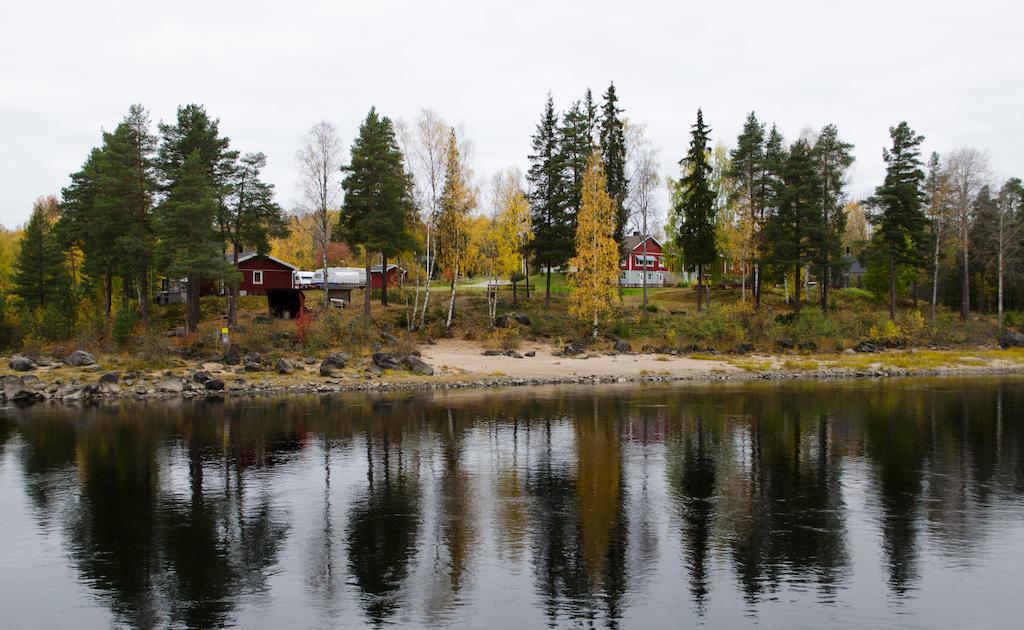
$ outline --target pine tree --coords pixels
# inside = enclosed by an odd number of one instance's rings
[[[715,219],[714,215],[715,193],[710,184],[711,168],[708,158],[708,133],[710,129],[704,125],[702,111],[698,109],[696,122],[691,129],[691,142],[687,155],[682,162],[686,173],[679,181],[680,194],[674,209],[678,217],[679,232],[675,236],[682,251],[684,264],[697,269],[698,280],[697,299],[697,310],[701,311],[704,286],[704,266],[713,263],[717,258],[717,246],[715,240]],[[706,299],[710,305],[710,294]]]
[[[375,108],[371,108],[351,148],[350,164],[343,169],[345,175],[342,185],[346,198],[339,217],[338,232],[352,247],[361,246],[364,252],[367,285],[364,298],[364,317],[370,321],[370,286],[372,253],[385,255],[405,248],[410,240],[409,227],[412,204],[408,196],[409,188],[401,152],[398,147],[393,126],[389,118],[379,116]],[[382,304],[387,305],[386,257],[382,270]]]
[[[728,175],[736,182],[735,193],[739,202],[748,215],[750,242],[746,248],[752,257],[749,263],[753,271],[753,293],[755,297],[755,303],[758,303],[760,276],[760,267],[758,262],[760,233],[763,227],[765,204],[765,192],[763,184],[766,177],[765,150],[765,134],[764,125],[757,120],[755,113],[751,112],[746,119],[741,133],[737,139],[737,147],[730,152],[731,169]]]
[[[536,262],[546,268],[545,311],[550,307],[551,271],[552,267],[563,265],[568,259],[575,232],[574,216],[566,199],[567,186],[565,181],[562,154],[559,149],[558,118],[554,108],[553,98],[549,93],[542,117],[532,138],[532,149],[529,159],[531,164],[527,176],[530,187],[530,204],[531,220],[534,230],[534,238],[529,246],[529,250]]]
[[[30,218],[24,229],[18,255],[14,262],[13,271],[13,293],[19,297],[24,305],[30,309],[43,309],[56,299],[62,288],[64,270],[62,249],[54,236],[54,232],[48,216],[45,199],[40,198],[34,205]]]
[[[883,150],[883,157],[888,166],[883,184],[877,187],[870,202],[882,212],[872,219],[876,227],[872,240],[872,250],[886,259],[888,264],[889,296],[889,313],[891,321],[895,319],[897,267],[904,266],[919,268],[925,263],[929,242],[927,230],[928,220],[922,209],[923,195],[921,186],[925,176],[922,170],[919,145],[925,140],[923,136],[915,134],[905,121],[889,129],[893,148]]]
[[[438,243],[440,247],[439,260],[451,268],[451,283],[446,328],[450,328],[453,320],[456,285],[467,251],[469,243],[468,225],[470,214],[477,204],[475,196],[470,186],[468,174],[460,156],[455,131],[451,129],[446,154],[445,182],[439,203],[440,209],[437,221]]]
[[[599,128],[599,141],[605,174],[607,181],[607,191],[615,206],[615,241],[622,244],[629,215],[625,204],[629,182],[626,177],[626,155],[624,127],[621,115],[624,111],[617,106],[618,101],[614,84],[610,84],[603,97]]]
[[[776,197],[778,205],[777,210],[767,221],[764,232],[766,262],[783,274],[790,270],[794,273],[795,313],[799,317],[801,307],[800,288],[801,269],[821,249],[826,229],[822,205],[821,182],[812,148],[802,139],[793,144],[783,162]]]
[[[831,281],[831,273],[842,257],[841,239],[846,227],[845,194],[846,173],[854,161],[852,153],[853,145],[840,139],[835,125],[829,124],[822,129],[812,150],[820,182],[820,191],[822,203],[823,225],[817,244],[815,256],[819,271],[820,303],[823,312],[828,312],[828,288]]]
[[[222,205],[216,218],[221,238],[231,246],[233,263],[236,268],[239,256],[247,247],[261,254],[266,254],[270,249],[270,240],[276,238],[285,238],[288,233],[288,225],[283,210],[274,200],[274,186],[261,179],[261,173],[266,164],[266,156],[262,153],[249,153],[242,157],[231,180],[231,193],[226,203]],[[228,325],[234,327],[237,323],[237,282],[228,282]]]
[[[221,279],[230,272],[223,255],[222,242],[218,233],[211,229],[220,206],[218,187],[211,182],[202,155],[197,148],[175,171],[175,180],[165,200],[157,206],[154,217],[155,231],[158,237],[157,261],[172,277],[187,278],[186,326],[189,332],[196,332],[200,317],[199,302],[201,285],[204,279]]]
[[[582,203],[578,217],[575,239],[575,256],[570,263],[576,270],[569,278],[571,300],[569,310],[570,314],[591,323],[593,336],[597,337],[600,318],[609,311],[617,295],[619,268],[619,244],[614,240],[615,201],[607,194],[607,185],[600,153],[595,151],[588,162],[582,190]]]

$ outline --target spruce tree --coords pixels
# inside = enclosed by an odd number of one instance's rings
[[[566,198],[569,216],[572,220],[572,231],[575,232],[575,218],[581,204],[583,179],[586,173],[587,163],[594,147],[592,121],[588,103],[576,101],[564,115],[559,130],[559,144],[560,160],[564,170],[564,182],[567,187]]]
[[[626,166],[626,153],[623,121],[621,117],[623,110],[617,106],[618,101],[614,84],[610,84],[603,97],[599,127],[599,139],[603,164],[607,182],[607,192],[614,205],[616,222],[614,236],[616,243],[623,244],[628,215],[628,211],[625,205],[628,183],[625,172]]]
[[[824,223],[817,244],[815,255],[819,273],[820,303],[823,312],[828,312],[828,292],[832,271],[842,258],[841,239],[846,227],[845,196],[846,173],[854,161],[852,153],[853,145],[842,141],[834,124],[829,124],[822,129],[812,150],[820,182],[820,190]]]
[[[708,158],[708,134],[710,129],[704,125],[702,111],[698,109],[696,122],[691,129],[691,143],[683,164],[686,173],[679,181],[679,198],[674,210],[678,218],[679,232],[674,236],[682,250],[684,264],[697,269],[698,278],[697,301],[697,311],[702,309],[702,293],[705,289],[704,276],[704,266],[713,263],[718,255],[715,237],[715,192],[710,185],[711,167]],[[706,299],[710,305],[710,294]]]
[[[763,225],[765,205],[765,195],[764,182],[766,177],[765,146],[765,134],[764,125],[757,120],[755,113],[751,112],[748,116],[741,132],[737,139],[737,147],[730,152],[730,160],[731,168],[728,175],[737,183],[735,194],[748,213],[750,228],[750,242],[747,248],[751,255],[750,263],[753,274],[753,293],[755,297],[755,304],[759,304],[760,266],[758,262],[760,235]]]
[[[906,122],[901,122],[896,126],[889,129],[893,147],[883,150],[883,157],[887,165],[886,175],[883,184],[877,187],[870,203],[882,212],[871,219],[876,228],[873,234],[871,247],[874,253],[885,258],[888,265],[889,295],[889,318],[895,321],[896,287],[897,268],[903,266],[918,268],[925,264],[929,245],[928,220],[922,208],[923,200],[922,184],[925,178],[920,157],[920,145],[925,138],[915,133]]]
[[[186,325],[189,332],[196,332],[200,317],[200,288],[204,279],[221,279],[228,273],[229,269],[223,255],[222,242],[217,232],[211,229],[220,206],[220,190],[210,179],[203,156],[197,148],[175,171],[175,180],[165,200],[157,206],[154,217],[155,231],[158,238],[157,261],[173,277],[187,279]]]
[[[29,220],[24,229],[19,252],[13,267],[13,293],[21,299],[23,305],[32,310],[45,308],[56,298],[63,288],[64,261],[62,249],[56,239],[47,213],[46,202],[41,198],[35,203]]]
[[[394,128],[390,119],[378,115],[375,108],[371,108],[352,145],[350,164],[343,168],[345,175],[342,185],[346,198],[339,217],[338,232],[352,247],[361,246],[364,251],[367,284],[364,299],[364,317],[370,321],[370,290],[372,253],[386,255],[408,246],[410,240],[409,221],[412,205],[408,195],[409,187],[401,153],[397,145]],[[386,257],[382,280],[382,304],[387,305]]]
[[[794,143],[781,163],[776,193],[777,209],[767,220],[764,233],[766,262],[784,275],[788,270],[794,273],[794,311],[799,317],[801,307],[800,288],[800,276],[803,265],[810,261],[821,246],[826,228],[822,206],[821,179],[817,170],[813,150],[803,139]]]
[[[563,157],[559,147],[558,119],[554,106],[553,98],[549,93],[541,119],[532,138],[532,149],[529,157],[530,166],[527,176],[530,186],[529,196],[531,219],[534,231],[534,238],[528,248],[535,261],[546,268],[545,311],[550,307],[551,283],[551,268],[566,263],[572,250],[575,228],[574,217],[567,202],[567,189],[562,161]]]
[[[240,254],[248,248],[260,254],[266,254],[270,249],[270,239],[282,238],[288,234],[287,222],[283,210],[274,200],[274,186],[264,181],[261,176],[266,163],[266,156],[262,153],[248,153],[241,158],[231,179],[231,193],[217,216],[217,223],[222,239],[231,246],[232,261],[236,268]],[[232,327],[237,324],[237,282],[228,282],[228,325]]]

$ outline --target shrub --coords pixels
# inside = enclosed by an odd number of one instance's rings
[[[134,309],[128,308],[122,308],[115,315],[111,329],[111,339],[114,345],[119,348],[123,348],[133,337],[138,320],[138,315]]]
[[[740,317],[735,309],[728,307],[721,307],[679,319],[677,326],[678,333],[684,339],[691,340],[696,342],[716,344],[730,344],[744,340],[746,336]]]

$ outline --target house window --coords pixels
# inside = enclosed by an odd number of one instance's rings
[[[655,256],[649,255],[646,256],[640,255],[635,256],[636,266],[644,268],[651,267],[655,267],[657,263],[657,259]]]
[[[263,284],[263,271],[253,271],[253,277],[252,281],[254,285],[259,285]]]

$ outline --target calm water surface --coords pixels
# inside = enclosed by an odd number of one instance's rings
[[[486,628],[600,627],[815,628],[825,627],[1020,628],[1024,618],[1024,379],[651,387],[547,388],[417,395],[309,397],[272,400],[0,409],[0,626],[5,628],[180,627],[304,628],[376,626]]]

